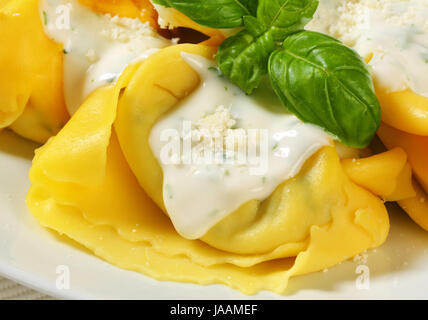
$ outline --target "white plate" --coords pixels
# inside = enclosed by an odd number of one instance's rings
[[[201,286],[190,284],[157,281],[137,273],[120,269],[108,264],[92,255],[85,250],[69,243],[52,232],[41,227],[28,211],[24,201],[29,185],[28,174],[35,145],[16,136],[7,130],[0,133],[0,274],[47,294],[60,298],[85,299],[241,299],[249,298],[264,299],[290,298],[295,299],[428,299],[428,234],[416,225],[400,210],[394,206],[390,206],[391,218],[391,231],[386,243],[379,248],[367,253],[367,261],[348,261],[326,271],[298,277],[291,279],[285,297],[268,292],[262,292],[254,296],[249,297],[225,286],[219,285]],[[70,289],[57,289],[57,266],[68,266],[70,273]],[[370,272],[370,289],[362,289],[357,285],[359,276],[356,272],[359,264],[365,264]]]

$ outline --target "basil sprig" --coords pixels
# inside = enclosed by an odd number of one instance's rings
[[[267,68],[269,57],[277,47],[271,32],[265,32],[264,26],[256,19],[250,16],[245,16],[244,20],[246,28],[237,34],[226,39],[220,46],[217,55],[217,60],[220,70],[234,83],[247,93],[250,94],[254,89],[258,87],[262,79],[267,73]]]
[[[318,0],[155,0],[154,2],[177,9],[197,22],[210,27],[221,28],[243,26],[239,33],[226,39],[220,46],[217,55],[220,71],[249,95],[258,87],[264,76],[268,74],[274,90],[286,107],[302,121],[318,125],[335,136],[346,145],[359,148],[365,147],[369,144],[380,124],[380,106],[374,91],[372,79],[366,64],[356,52],[332,37],[317,32],[303,31],[304,26],[312,19],[318,5]]]
[[[258,87],[262,79],[267,73],[267,66],[270,54],[276,49],[275,43],[280,43],[291,33],[302,29],[306,23],[310,21],[318,6],[318,0],[260,0],[258,5],[257,16],[244,16],[243,20],[245,28],[240,33],[227,39],[220,45],[217,57],[217,60],[221,71],[227,76],[237,85],[248,94],[251,94],[254,89]]]

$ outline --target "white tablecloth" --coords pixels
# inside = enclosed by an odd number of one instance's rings
[[[47,300],[52,299],[51,297],[28,288],[10,280],[0,276],[0,300]]]

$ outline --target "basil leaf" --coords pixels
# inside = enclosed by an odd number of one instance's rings
[[[260,29],[253,25],[250,31],[245,29],[233,36],[226,39],[219,48],[217,55],[217,61],[220,69],[231,81],[237,85],[249,95],[253,90],[258,87],[263,76],[267,74],[267,67],[270,54],[276,49],[275,43],[270,32],[263,32],[260,34]],[[251,19],[251,24],[255,21]]]
[[[241,0],[240,2],[245,5],[248,10],[252,16],[256,16],[257,14],[258,4],[259,0]]]
[[[366,65],[358,54],[335,39],[323,34],[307,31],[301,31],[290,36],[284,41],[283,48],[275,51],[271,56],[269,62],[269,74],[273,88],[288,109],[303,121],[315,124],[322,127],[327,131],[337,136],[341,142],[349,146],[361,148],[369,144],[380,124],[380,108],[378,100],[375,94],[371,75]]]
[[[258,19],[252,16],[245,16],[243,17],[244,25],[249,32],[256,37],[261,35],[262,33],[266,32],[266,29],[264,25],[260,23]]]
[[[272,32],[275,41],[283,41],[288,34],[302,29],[312,18],[318,6],[318,0],[260,0],[257,12],[257,18],[265,24],[266,28]]]
[[[243,16],[254,14],[257,6],[257,0],[175,0],[153,0],[154,3],[170,8],[171,7],[176,9],[187,16],[194,21],[202,25],[213,28],[235,28],[243,25]]]

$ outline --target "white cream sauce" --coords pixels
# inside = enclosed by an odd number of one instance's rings
[[[199,56],[182,53],[183,58],[200,75],[201,84],[192,94],[153,126],[149,140],[151,148],[163,171],[163,198],[166,209],[177,231],[185,238],[194,239],[202,237],[205,233],[222,219],[248,201],[254,199],[266,199],[281,183],[297,174],[306,160],[323,146],[332,144],[330,136],[321,129],[311,124],[305,124],[287,112],[266,83],[250,97],[213,70],[215,63]],[[214,132],[223,137],[225,142],[232,137],[247,134],[246,151],[232,143],[230,148],[221,144],[202,143],[195,133],[195,128],[210,133]],[[219,160],[209,162],[200,157],[202,149],[208,146],[213,147],[213,159]],[[186,142],[193,147],[195,161],[184,151]],[[258,129],[262,129],[254,140],[249,138]],[[192,126],[186,129],[183,121],[192,121]],[[176,149],[171,147],[172,143],[179,143],[180,147]],[[249,149],[258,151],[251,153]],[[168,134],[170,139],[164,139]]]
[[[73,115],[88,95],[97,88],[114,83],[125,68],[129,64],[146,58],[158,49],[168,46],[171,42],[159,36],[147,23],[143,23],[136,19],[125,18],[97,13],[82,5],[76,0],[40,0],[40,15],[47,35],[55,41],[64,45],[64,92],[67,109]]]
[[[428,97],[428,0],[320,0],[320,5],[315,16],[306,29],[327,33],[341,40],[347,45],[354,48],[363,58],[369,58],[373,55],[369,63],[375,80],[383,89],[389,92],[400,91],[408,88],[421,95]]]

